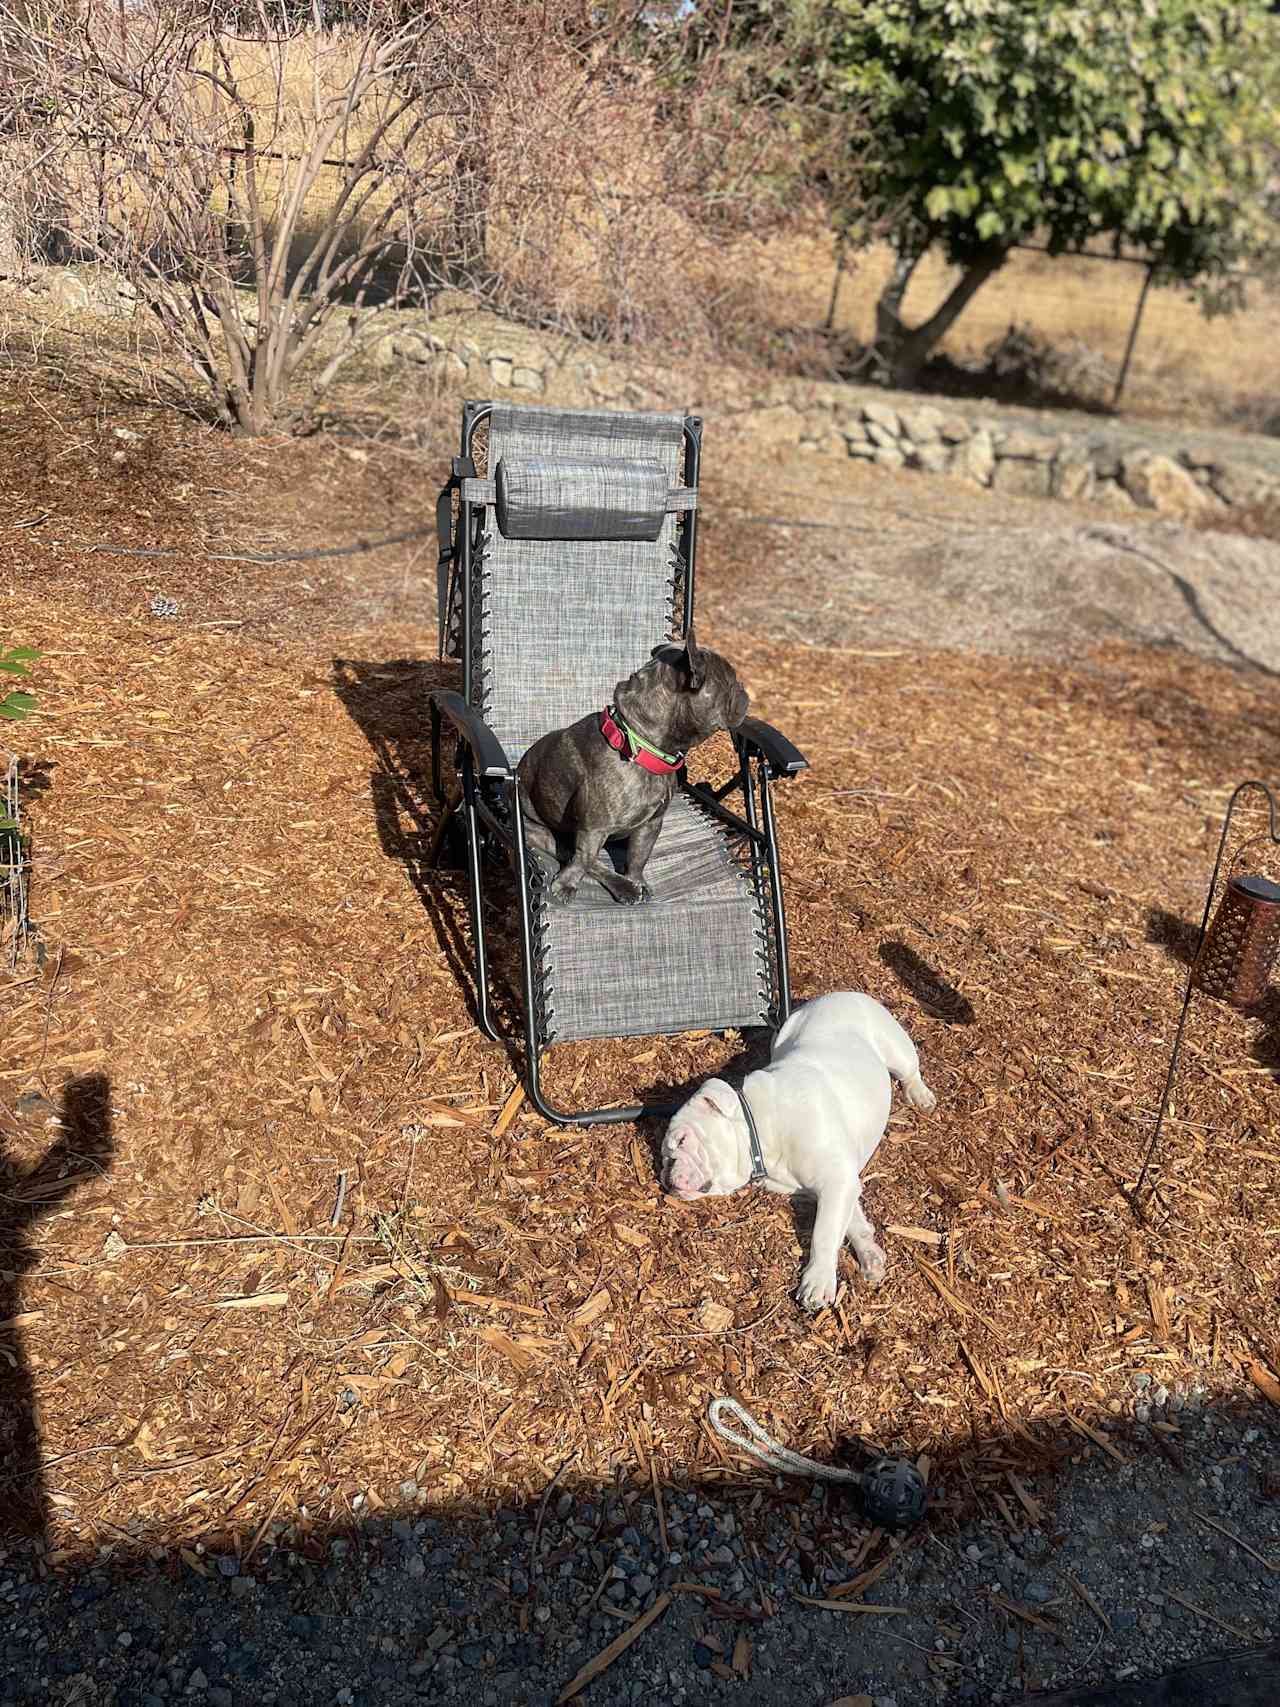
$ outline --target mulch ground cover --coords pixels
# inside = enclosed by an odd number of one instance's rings
[[[104,422],[74,451],[66,434],[9,448],[0,478],[9,526],[0,535],[0,634],[40,647],[38,714],[21,727],[36,936],[0,981],[0,1285],[0,1394],[10,1446],[38,1436],[54,1556],[125,1537],[159,1543],[289,1523],[302,1535],[394,1505],[406,1479],[450,1509],[537,1496],[569,1460],[574,1479],[666,1482],[742,1475],[703,1421],[712,1395],[735,1394],[785,1443],[828,1460],[873,1445],[921,1456],[949,1499],[1010,1514],[1024,1473],[1067,1449],[1123,1456],[1135,1372],[1173,1391],[1258,1389],[1280,1402],[1280,1142],[1273,1128],[1280,1006],[1248,1016],[1199,1000],[1146,1219],[1126,1199],[1149,1136],[1223,805],[1236,780],[1268,771],[1278,735],[1274,696],[1259,678],[1173,654],[1108,651],[1087,666],[771,646],[744,629],[706,636],[739,664],[758,711],[797,740],[813,768],[777,794],[797,997],[855,987],[886,1001],[914,1034],[940,1106],[927,1120],[901,1105],[866,1176],[865,1202],[891,1256],[886,1285],[871,1293],[848,1261],[837,1307],[810,1321],[791,1302],[804,1238],[785,1202],[761,1195],[686,1207],[659,1194],[653,1129],[557,1130],[519,1099],[518,1055],[481,1037],[467,995],[465,895],[458,874],[432,871],[425,693],[451,676],[435,663],[427,556],[316,572],[209,561],[214,538],[260,546],[358,535],[429,517],[427,494],[330,446],[234,446],[174,427],[172,451],[116,487],[138,446]],[[760,1059],[760,1040],[699,1036],[565,1047],[552,1054],[549,1093],[607,1102]],[[115,560],[84,549],[115,534],[180,556]],[[708,528],[703,574],[712,585],[734,572]],[[174,618],[148,614],[157,593],[179,602]]]

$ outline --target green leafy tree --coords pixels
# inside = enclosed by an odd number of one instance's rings
[[[862,163],[865,206],[848,225],[855,239],[887,224],[898,262],[877,306],[877,347],[894,378],[907,383],[1016,243],[1039,237],[1058,255],[1103,237],[1151,256],[1158,280],[1193,286],[1210,311],[1237,306],[1239,286],[1228,271],[1261,253],[1274,238],[1267,186],[1275,170],[1277,25],[1263,0],[833,0],[825,32],[829,76],[848,98],[868,110],[877,146]],[[962,274],[944,301],[921,324],[905,325],[901,307],[915,266],[936,245]]]

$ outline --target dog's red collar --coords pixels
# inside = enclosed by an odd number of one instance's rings
[[[682,752],[671,756],[661,754],[641,740],[622,720],[617,718],[613,707],[606,706],[600,715],[600,730],[607,743],[629,761],[655,775],[669,775],[679,771],[685,763],[685,756]]]

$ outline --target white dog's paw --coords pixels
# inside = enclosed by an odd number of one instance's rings
[[[937,1100],[935,1095],[918,1073],[915,1078],[906,1082],[905,1087],[908,1100],[913,1107],[924,1113],[930,1113],[935,1109]]]
[[[805,1311],[815,1312],[834,1303],[837,1295],[838,1279],[835,1267],[811,1262],[803,1273],[796,1300]]]
[[[856,1253],[862,1273],[867,1283],[873,1287],[878,1287],[884,1279],[887,1271],[887,1259],[885,1253],[876,1243],[872,1242],[857,1249]]]

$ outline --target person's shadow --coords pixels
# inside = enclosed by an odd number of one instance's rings
[[[108,1169],[114,1151],[109,1078],[101,1073],[70,1079],[63,1090],[59,1135],[34,1165],[25,1167],[5,1151],[6,1124],[0,1126],[0,1514],[0,1534],[7,1530],[36,1535],[45,1531],[46,1509],[39,1432],[34,1389],[22,1350],[21,1279],[38,1261],[29,1237],[38,1222],[58,1208],[80,1186]],[[18,1115],[23,1124],[46,1121],[55,1108],[41,1096],[19,1098]]]

